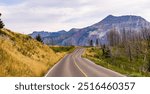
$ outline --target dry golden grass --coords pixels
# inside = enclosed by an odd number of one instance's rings
[[[48,70],[50,68],[64,56],[67,52],[56,53],[49,47],[37,41],[26,35],[24,35],[12,32],[9,30],[5,29],[1,29],[0,32],[0,76],[21,76],[44,76],[44,75]]]

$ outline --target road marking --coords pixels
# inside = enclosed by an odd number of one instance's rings
[[[51,68],[50,68],[48,72],[45,76],[46,77],[48,77],[49,73],[62,61],[67,55],[68,57],[68,54],[66,55],[59,61]]]
[[[75,60],[72,56],[74,63],[81,73],[86,77],[88,77],[86,73],[81,69],[75,61]]]
[[[100,65],[98,65],[86,58],[82,58],[82,59],[88,61],[86,62],[93,64],[94,66],[95,64],[97,68],[98,67],[102,69],[107,71],[108,72],[109,72],[119,75],[123,77],[126,77],[126,75],[124,75],[115,71],[104,67]]]

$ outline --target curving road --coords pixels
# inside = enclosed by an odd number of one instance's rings
[[[101,66],[97,65],[91,61],[87,59],[81,57],[82,53],[84,52],[84,48],[77,48],[75,51],[67,55],[61,60],[51,69],[49,71],[46,75],[46,77],[123,77],[124,75],[118,73],[111,70],[105,68]]]

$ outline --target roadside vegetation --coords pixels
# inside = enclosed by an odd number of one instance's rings
[[[142,28],[144,29],[140,32],[132,31],[128,31],[124,30],[120,32],[123,34],[119,34],[117,30],[114,29],[110,31],[107,35],[107,37],[109,41],[109,43],[105,44],[101,44],[97,38],[97,42],[94,44],[97,46],[93,47],[93,41],[90,41],[89,43],[91,47],[87,48],[83,56],[93,61],[97,64],[105,67],[116,71],[121,73],[127,76],[150,76],[150,29]]]
[[[62,52],[70,52],[74,51],[75,47],[73,46],[50,46],[50,47],[55,53]]]
[[[48,45],[44,45],[40,35],[37,36],[36,39],[31,38],[30,36],[12,32],[13,31],[4,28],[5,25],[4,24],[0,18],[0,76],[5,77],[7,76],[12,77],[34,77],[44,76],[50,68],[54,65],[62,58],[68,53],[73,50],[74,50],[74,47],[49,47]],[[1,12],[0,15],[1,17]]]
[[[117,56],[112,56],[108,58],[107,58],[104,56],[101,48],[87,48],[83,55],[83,57],[87,58],[99,65],[100,65],[107,68],[118,72],[123,74],[127,76],[133,76],[131,77],[138,76],[150,76],[150,73],[149,72],[144,70],[144,68],[146,68],[147,67],[147,63],[142,62],[142,60],[138,59],[140,60],[135,60],[131,62],[129,60],[127,56],[125,56],[121,55],[116,57]]]
[[[62,47],[50,47],[46,45],[31,38],[30,36],[17,33],[15,33],[7,29],[3,28],[1,28],[0,31],[0,76],[11,76],[15,77],[25,76],[31,77],[40,76],[44,76],[48,70],[70,51],[74,47]]]

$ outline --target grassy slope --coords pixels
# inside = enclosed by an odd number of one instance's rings
[[[116,71],[126,75],[129,76],[150,76],[150,74],[148,73],[141,72],[140,69],[144,64],[143,62],[137,61],[133,63],[134,62],[129,62],[127,58],[128,57],[122,56],[114,58],[104,58],[102,55],[102,51],[98,48],[87,48],[83,55],[85,57],[91,60],[97,64],[102,66]]]
[[[54,51],[49,47],[37,41],[26,35],[15,33],[7,29],[1,29],[0,32],[0,76],[43,76],[47,71],[50,67],[51,67],[64,56],[67,52],[67,51],[60,52],[56,52]]]

